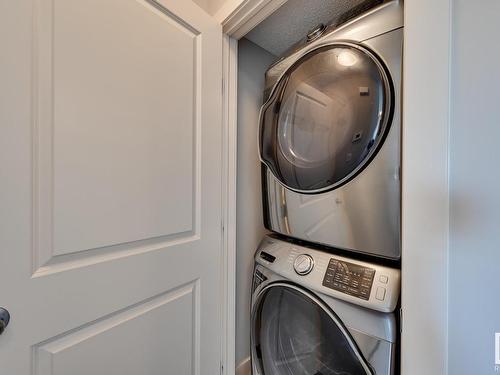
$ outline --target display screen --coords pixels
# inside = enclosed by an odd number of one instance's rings
[[[327,287],[334,290],[366,300],[369,300],[371,290],[375,273],[375,269],[373,269],[342,261],[332,258],[329,263],[323,282],[323,286]]]

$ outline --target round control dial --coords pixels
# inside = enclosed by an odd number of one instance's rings
[[[302,254],[297,256],[294,262],[294,269],[296,273],[303,276],[308,274],[313,270],[314,266],[314,260],[310,255],[304,254]]]

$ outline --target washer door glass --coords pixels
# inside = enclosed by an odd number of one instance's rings
[[[356,375],[373,374],[372,370],[361,354],[356,344],[337,316],[318,300],[294,286],[285,286],[281,285],[271,287],[264,291],[254,314],[253,351],[253,359],[259,375]]]
[[[391,109],[391,89],[388,77],[381,63],[370,51],[358,45],[336,44],[317,49],[304,56],[287,71],[275,87],[270,98],[263,107],[261,115],[260,142],[261,159],[267,165],[282,184],[293,190],[301,192],[316,192],[335,188],[348,181],[368,163],[382,142],[388,126]]]

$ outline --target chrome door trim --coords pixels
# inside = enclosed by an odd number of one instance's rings
[[[394,94],[394,86],[388,69],[379,57],[370,49],[360,43],[349,41],[339,40],[332,42],[332,41],[317,45],[310,49],[304,50],[304,52],[298,56],[296,61],[287,68],[279,77],[272,89],[268,99],[261,107],[259,113],[258,149],[259,159],[266,167],[275,178],[277,182],[285,188],[292,191],[303,194],[315,194],[333,190],[345,184],[357,176],[372,160],[383,145],[385,139],[389,131],[392,120],[395,101]],[[279,177],[275,175],[271,167],[262,157],[261,142],[261,138],[263,122],[263,114],[275,101],[278,87],[286,84],[288,72],[297,66],[304,57],[320,49],[337,46],[342,47],[349,47],[357,49],[368,56],[377,66],[384,83],[384,112],[379,115],[383,117],[381,124],[381,136],[379,141],[376,146],[371,150],[362,163],[357,166],[354,170],[342,179],[331,185],[320,189],[310,190],[303,190],[292,188],[283,183]],[[280,93],[283,94],[284,90]]]
[[[326,303],[313,293],[306,289],[289,282],[278,281],[276,282],[272,282],[266,285],[259,291],[255,295],[252,299],[251,322],[251,330],[250,334],[251,338],[251,359],[252,371],[259,371],[253,375],[265,375],[261,367],[257,368],[256,360],[257,356],[255,348],[255,337],[256,315],[256,311],[259,306],[266,291],[275,287],[281,287],[294,290],[305,296],[322,309],[330,318],[340,330],[346,339],[349,345],[354,352],[357,358],[366,372],[366,374],[375,375],[374,371],[364,357],[355,341],[341,320]]]

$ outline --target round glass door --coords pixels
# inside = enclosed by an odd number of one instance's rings
[[[354,341],[337,316],[313,296],[293,285],[279,284],[264,289],[254,312],[253,353],[254,365],[258,367],[258,375],[360,375],[373,374],[372,370],[361,354]]]
[[[292,190],[303,192],[318,192],[335,188],[350,180],[369,162],[381,144],[389,126],[391,110],[391,88],[388,77],[381,63],[371,52],[364,48],[353,44],[336,44],[317,49],[304,56],[287,71],[275,87],[269,100],[263,107],[261,119],[260,147],[262,160],[281,183]]]

